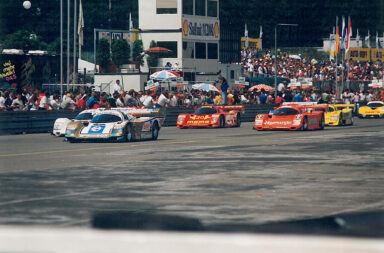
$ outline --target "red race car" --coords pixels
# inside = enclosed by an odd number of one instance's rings
[[[209,128],[238,127],[240,127],[241,123],[241,115],[244,111],[244,106],[203,106],[195,111],[195,113],[191,114],[179,114],[177,121],[177,127],[180,128],[196,127]]]
[[[256,115],[254,125],[254,129],[257,130],[307,130],[324,129],[325,122],[324,119],[324,111],[316,111],[309,108],[305,108],[308,106],[292,105],[284,105],[269,114],[260,114]]]

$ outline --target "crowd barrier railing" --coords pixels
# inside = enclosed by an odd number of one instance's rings
[[[52,130],[54,123],[57,118],[74,118],[80,111],[71,112],[73,111],[62,110],[64,111],[26,111],[4,112],[0,112],[0,135],[12,134],[35,133],[48,133]],[[242,122],[252,122],[257,114],[262,113],[267,113],[277,105],[269,104],[267,105],[246,105],[244,114],[241,116]],[[193,113],[195,108],[175,107],[168,107],[166,111],[165,120],[163,126],[176,126],[177,116],[182,113]]]

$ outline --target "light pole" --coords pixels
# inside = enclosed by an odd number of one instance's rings
[[[63,99],[63,0],[60,0],[60,83],[61,99]]]
[[[274,83],[275,87],[275,100],[277,97],[277,27],[280,26],[298,26],[298,24],[276,24],[275,27],[275,79]]]

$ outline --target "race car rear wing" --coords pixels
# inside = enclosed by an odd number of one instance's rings
[[[205,105],[207,106],[202,106],[202,108],[214,108],[222,110],[227,112],[230,111],[234,111],[232,110],[238,111],[243,114],[245,111],[245,106],[243,105],[231,105],[227,106],[223,105]]]
[[[353,113],[355,110],[355,105],[353,104],[335,104],[333,105],[337,110],[341,110],[347,108],[352,109]]]
[[[112,110],[116,110],[126,114],[128,114],[137,118],[142,117],[165,117],[165,108],[142,108],[130,107],[127,107],[123,108],[111,108]]]
[[[328,105],[326,104],[321,104],[317,105],[317,104],[315,105],[300,105],[300,108],[308,112],[311,111],[319,111],[328,112]]]
[[[287,105],[291,105],[306,106],[317,105],[317,102],[283,102],[282,106],[283,104],[283,106]]]

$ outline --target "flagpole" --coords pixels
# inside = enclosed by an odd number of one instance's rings
[[[73,42],[74,43],[73,50],[73,82],[74,84],[77,83],[77,79],[76,56],[77,56],[76,51],[76,35],[77,31],[76,27],[77,11],[77,0],[74,0],[74,10],[73,33],[74,37]]]
[[[358,35],[358,28],[357,31],[357,35],[356,36],[358,48],[358,64],[360,61],[360,37]]]
[[[336,80],[335,85],[336,99],[338,96],[338,90],[337,73],[337,53],[338,55],[337,50],[338,52],[337,47],[337,37],[338,21],[338,17],[336,17],[336,34],[335,43],[336,43],[335,50],[335,82]]]

